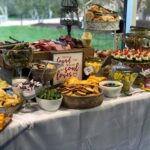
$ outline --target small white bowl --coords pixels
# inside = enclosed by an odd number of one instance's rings
[[[112,98],[120,96],[120,95],[123,85],[121,82],[115,81],[103,81],[99,83],[100,88],[103,90],[105,96],[108,97]],[[120,86],[114,87],[109,87],[104,85],[108,84],[111,83],[119,85]]]
[[[36,96],[36,100],[40,107],[45,110],[50,111],[54,111],[58,110],[62,102],[63,97],[61,94],[61,98],[56,100],[51,100],[41,99],[37,97]]]
[[[20,77],[22,78],[19,77],[17,78],[13,78],[12,81],[12,86],[16,86],[20,84],[20,83],[24,83],[24,82],[28,81],[28,79],[24,77]]]

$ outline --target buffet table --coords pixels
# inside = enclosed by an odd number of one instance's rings
[[[33,150],[37,149],[42,150],[149,150],[150,148],[150,93],[139,93],[132,96],[116,98],[116,99],[105,99],[102,105],[93,109],[79,110],[65,109],[63,108],[58,111],[54,112],[47,112],[39,109],[39,110],[33,113],[29,114],[24,114],[20,113],[14,114],[12,123],[0,134],[0,140],[1,150]]]

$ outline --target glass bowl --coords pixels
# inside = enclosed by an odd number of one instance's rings
[[[93,73],[91,74],[96,74],[100,71],[102,64],[102,62],[100,58],[96,57],[87,57],[85,61],[85,65],[84,63],[85,67],[90,67],[90,65],[93,69]]]
[[[56,62],[52,61],[42,60],[42,61],[34,63],[32,63],[30,64],[31,68],[31,72],[33,75],[33,79],[39,80],[44,84],[42,85],[47,84],[48,81],[52,80],[55,75],[57,71],[62,65],[61,63]]]
[[[22,68],[27,67],[32,60],[33,59],[32,50],[30,49],[23,49],[21,50],[3,50],[3,54],[2,55],[5,63],[9,66],[15,68]]]
[[[130,92],[132,88],[131,88],[138,75],[139,74],[131,71],[125,71],[117,70],[111,73],[113,79],[122,83],[123,83],[122,92]]]

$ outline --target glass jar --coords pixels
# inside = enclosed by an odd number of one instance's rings
[[[96,57],[87,57],[85,61],[85,68],[88,67],[92,67],[93,68],[91,74],[96,74],[100,71],[102,64],[102,63],[101,59],[100,59]]]
[[[84,32],[81,38],[83,43],[84,47],[92,47],[92,36],[91,32]]]

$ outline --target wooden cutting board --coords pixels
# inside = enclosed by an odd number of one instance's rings
[[[12,120],[12,117],[10,117],[6,116],[5,119],[5,121],[3,127],[0,127],[0,132],[1,132],[9,125]]]

